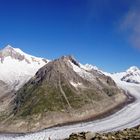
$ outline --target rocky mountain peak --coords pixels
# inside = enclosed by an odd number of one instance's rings
[[[0,80],[5,82],[6,83],[11,87],[17,90],[19,88],[33,76],[34,76],[38,69],[39,69],[43,66],[48,63],[49,60],[43,58],[37,57],[27,54],[20,49],[19,48],[15,48],[10,45],[7,45],[6,47],[0,50]]]
[[[88,71],[80,67],[78,62],[71,56],[64,56],[49,62],[43,67],[38,70],[34,77],[29,80],[21,89],[16,92],[16,96],[14,101],[12,105],[13,105],[13,113],[15,117],[19,116],[25,120],[29,116],[33,117],[34,115],[38,115],[42,114],[43,118],[42,120],[50,120],[45,122],[45,126],[41,126],[43,130],[43,128],[49,127],[53,126],[57,124],[62,124],[67,122],[67,117],[72,122],[80,119],[81,120],[89,117],[90,112],[92,117],[92,115],[97,115],[98,112],[102,111],[111,105],[115,106],[119,102],[117,98],[121,99],[122,103],[126,98],[122,91],[119,89],[111,78],[102,74],[97,71]],[[58,114],[56,118],[53,118],[54,114]],[[99,106],[98,111],[94,110]],[[50,124],[47,122],[52,122]],[[37,122],[33,122],[34,124]],[[36,129],[34,126],[34,130]]]
[[[8,54],[15,53],[15,52],[14,48],[10,45],[7,45],[7,46],[3,48],[0,52],[4,55]]]
[[[75,65],[79,67],[80,67],[80,65],[78,61],[73,57],[75,56],[69,55],[67,56],[61,56],[63,57],[59,58],[60,62],[61,60],[64,61],[69,61],[73,63]]]
[[[25,56],[16,51],[17,50],[10,45],[7,45],[5,48],[0,51],[0,59],[2,64],[4,60],[6,57],[11,57],[12,59],[16,59],[20,61],[21,61],[25,59]]]
[[[9,50],[14,49],[9,43],[3,50]]]
[[[7,45],[6,47],[1,50],[0,51],[0,62],[3,63],[4,63],[4,61],[7,57],[7,61],[15,60],[19,61],[19,62],[24,60],[27,64],[36,63],[40,65],[41,62],[42,64],[42,62],[46,64],[47,62],[48,64],[48,60],[43,58],[38,58],[28,54],[24,53],[21,49],[12,47],[11,45]]]

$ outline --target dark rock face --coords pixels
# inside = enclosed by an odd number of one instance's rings
[[[71,134],[69,138],[65,139],[66,140],[140,140],[140,126],[137,127],[129,129],[127,129],[120,131],[106,133],[102,134],[90,132],[84,132],[76,134]]]
[[[69,60],[75,65],[79,67],[80,67],[79,63],[73,58],[75,57],[69,56],[68,57],[64,57],[64,59],[68,59]]]

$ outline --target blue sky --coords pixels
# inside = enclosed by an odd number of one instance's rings
[[[140,4],[139,0],[71,0],[0,0],[0,48],[4,47],[6,44],[10,44],[14,47],[20,48],[24,51],[33,55],[40,56],[51,59],[57,58],[61,56],[70,54],[75,56],[81,63],[89,63],[97,66],[101,69],[111,72],[122,71],[133,65],[140,67],[140,16],[139,18],[140,10]]]

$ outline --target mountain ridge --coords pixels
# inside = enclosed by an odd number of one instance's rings
[[[127,71],[110,74],[111,73],[105,73],[105,74],[110,76],[111,77],[112,77],[115,82],[125,82],[135,84],[140,85],[140,69],[139,68],[135,66],[131,66],[131,67],[126,70]]]
[[[33,56],[26,54],[19,49],[11,48],[11,46],[5,47],[4,53],[2,53],[1,58],[4,57],[4,58],[0,64],[1,69],[2,68],[8,60],[8,66],[19,66],[19,70],[24,72],[23,83],[19,83],[13,82],[18,86],[12,85],[14,90],[12,94],[8,94],[5,99],[7,102],[7,98],[13,100],[8,100],[10,108],[6,109],[9,111],[8,118],[5,114],[5,119],[2,123],[0,129],[7,132],[32,132],[40,130],[49,127],[66,123],[79,121],[85,120],[89,118],[93,118],[98,115],[106,112],[119,106],[127,102],[128,98],[125,94],[123,90],[118,87],[116,83],[111,79],[113,78],[111,74],[108,74],[100,70],[96,67],[88,64],[84,65],[78,62],[74,57],[70,56],[63,56],[57,59],[50,61],[46,60],[46,64],[41,58],[34,57],[35,60],[32,59]],[[19,72],[17,67],[12,67],[14,71],[14,80],[19,80],[20,81],[22,77],[18,76],[19,79],[16,79],[17,73]],[[11,74],[8,68],[7,70],[7,74]],[[42,63],[42,65],[39,64],[38,61]],[[3,71],[6,68],[3,67]],[[10,79],[12,77],[7,77]],[[24,60],[27,59],[28,61]]]
[[[66,123],[80,121],[88,119],[93,118],[98,115],[108,111],[127,101],[127,97],[124,93],[124,91],[118,88],[113,80],[109,77],[98,71],[93,69],[89,71],[82,68],[77,60],[70,56],[63,56],[52,61],[51,61],[38,70],[34,77],[29,80],[22,88],[17,91],[15,99],[11,102],[11,106],[13,106],[12,113],[11,112],[13,120],[9,120],[10,124],[7,129],[4,126],[5,131],[12,131],[29,132],[35,131],[49,127]]]
[[[25,53],[18,48],[13,48],[13,47],[9,45],[4,48],[5,49],[0,50],[0,69],[1,67],[0,74],[0,80],[1,80],[8,84],[14,88],[18,89],[33,76],[37,71],[40,68],[44,65],[49,62],[49,60],[32,56]]]

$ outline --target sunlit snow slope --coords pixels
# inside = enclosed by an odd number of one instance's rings
[[[45,59],[32,56],[25,53],[19,49],[17,48],[13,48],[12,46],[8,45],[4,48],[5,49],[0,50],[0,80],[3,81],[12,87],[12,88],[17,89],[20,87],[32,77],[34,76],[34,75],[38,70],[40,68],[46,64],[49,61]]]

